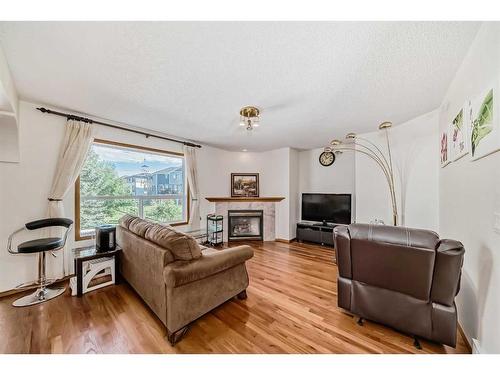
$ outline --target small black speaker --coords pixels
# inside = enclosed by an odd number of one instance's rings
[[[100,225],[95,228],[96,236],[96,248],[97,252],[105,252],[115,250],[116,246],[116,227],[112,225]]]

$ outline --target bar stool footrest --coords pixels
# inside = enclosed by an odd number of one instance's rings
[[[18,285],[13,289],[20,290],[26,290],[34,288],[41,288],[42,286],[39,281],[30,281]],[[46,279],[43,285],[48,286],[59,280],[55,278],[50,278],[52,279]]]

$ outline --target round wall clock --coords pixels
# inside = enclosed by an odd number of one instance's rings
[[[335,160],[335,156],[333,152],[322,152],[319,157],[319,161],[322,166],[329,166],[333,164]]]

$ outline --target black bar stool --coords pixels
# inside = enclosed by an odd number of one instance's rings
[[[13,302],[13,306],[19,307],[28,306],[44,302],[60,295],[65,291],[66,287],[50,288],[46,287],[56,281],[56,279],[46,279],[46,252],[50,251],[53,256],[57,256],[54,252],[63,248],[65,245],[68,233],[74,221],[66,218],[50,218],[30,222],[25,224],[25,226],[17,230],[10,235],[8,239],[8,252],[15,255],[22,254],[29,254],[38,253],[38,280],[33,282],[25,283],[18,285],[15,289],[26,289],[35,287],[38,289],[33,293],[18,299]],[[49,227],[65,227],[66,230],[62,238],[57,237],[41,238],[24,242],[18,245],[16,251],[12,251],[12,240],[15,235],[25,230],[34,230]]]

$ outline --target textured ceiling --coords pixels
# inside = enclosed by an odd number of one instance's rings
[[[21,98],[85,113],[229,149],[267,150],[286,146],[303,149],[319,147],[349,131],[362,132],[374,130],[381,121],[390,120],[397,124],[437,108],[479,27],[479,23],[469,22],[94,22],[15,22],[1,22],[0,39]],[[262,108],[261,127],[250,135],[238,126],[238,110],[248,104]]]

